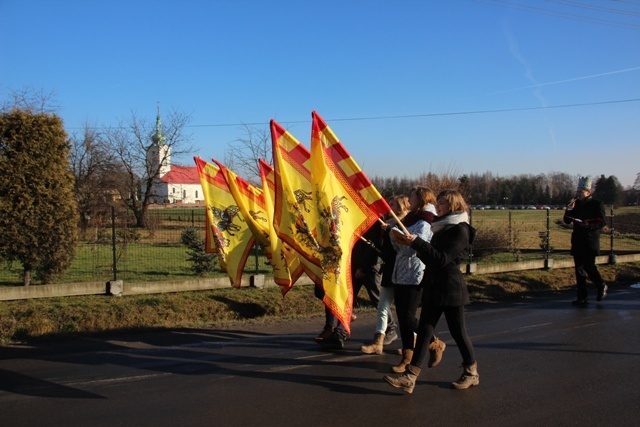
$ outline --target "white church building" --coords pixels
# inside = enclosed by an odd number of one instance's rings
[[[200,204],[204,203],[204,196],[200,182],[196,166],[171,165],[171,147],[165,144],[165,137],[162,132],[162,125],[159,111],[156,122],[156,131],[152,138],[153,143],[147,151],[147,164],[148,170],[154,171],[159,170],[158,178],[154,182],[152,189],[151,203],[158,204]]]

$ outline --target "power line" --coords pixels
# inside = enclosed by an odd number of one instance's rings
[[[525,107],[502,109],[459,111],[428,113],[400,115],[376,116],[351,117],[343,118],[326,118],[327,121],[335,122],[358,121],[389,120],[420,118],[488,114],[516,112],[570,108],[629,103],[639,102],[640,98],[632,98],[630,99],[615,100],[584,103],[565,104],[548,106]],[[186,128],[202,128],[225,127],[254,126],[267,126],[270,122],[242,122],[238,123],[201,124],[187,125],[183,126]],[[310,123],[310,120],[277,120],[282,124],[303,124]],[[67,130],[81,130],[85,127],[68,127]],[[106,129],[110,126],[96,126],[91,129]],[[118,125],[111,128],[120,128]]]
[[[566,104],[551,106],[526,107],[505,109],[481,110],[451,112],[431,113],[403,115],[377,116],[342,118],[331,118],[326,120],[332,122],[347,121],[384,120],[435,117],[465,115],[488,114],[541,110],[569,108],[626,103],[639,102],[640,98],[635,98],[631,99],[584,103]],[[210,124],[189,125],[185,127],[197,128],[210,127],[250,126],[268,125],[268,122],[256,122],[252,123],[242,123]],[[311,120],[283,121],[279,120],[280,123],[287,124],[292,124],[309,123]]]
[[[547,0],[548,2],[566,5],[566,6],[585,9],[590,10],[594,10],[603,12],[623,15],[634,16],[640,16],[640,12],[631,11],[622,9],[611,8],[611,7],[593,5],[571,0]]]
[[[636,30],[640,30],[640,25],[632,23],[593,17],[560,11],[551,9],[532,6],[511,2],[504,0],[471,0],[479,3],[483,3],[502,7],[510,9],[536,13],[544,15],[579,21],[583,21],[608,25],[627,28]],[[636,12],[628,12],[616,9],[616,13],[635,16]],[[557,3],[559,4],[563,4],[568,7],[579,7],[563,3]]]

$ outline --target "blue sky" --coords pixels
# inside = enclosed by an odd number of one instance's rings
[[[233,141],[246,135],[242,124],[257,124],[265,129],[273,118],[309,146],[312,109],[318,111],[369,176],[417,176],[424,172],[464,174],[490,172],[497,176],[564,172],[574,175],[615,175],[624,186],[632,185],[640,168],[640,1],[449,0],[445,1],[312,0],[154,0],[0,0],[0,99],[9,91],[29,87],[55,92],[61,115],[70,134],[87,123],[103,126],[114,125],[134,112],[153,121],[158,101],[162,110],[176,109],[192,115],[189,130],[200,157],[223,160]]]

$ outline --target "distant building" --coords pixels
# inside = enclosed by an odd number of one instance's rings
[[[147,165],[149,170],[159,170],[159,174],[152,187],[152,194],[150,202],[156,204],[199,204],[204,203],[204,197],[196,166],[171,165],[171,147],[165,144],[166,137],[162,134],[162,125],[159,110],[156,122],[156,131],[152,138],[153,143],[147,151]]]

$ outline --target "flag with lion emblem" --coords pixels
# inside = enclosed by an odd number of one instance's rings
[[[349,332],[354,297],[351,276],[351,252],[355,243],[381,216],[390,211],[390,207],[321,117],[314,111],[312,115],[311,160],[311,179],[318,215],[316,240],[318,244],[323,275],[324,303]]]
[[[255,239],[236,202],[219,167],[206,162],[198,157],[194,157],[205,199],[207,223],[206,232],[206,252],[217,253],[221,268],[228,273],[232,287],[240,287],[243,272],[248,256],[255,243]]]

